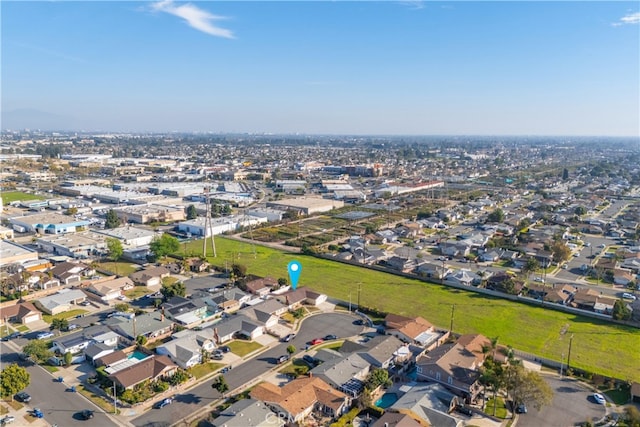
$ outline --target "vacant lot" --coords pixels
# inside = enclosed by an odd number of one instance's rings
[[[40,200],[42,200],[45,198],[41,196],[17,191],[11,191],[9,192],[2,192],[1,196],[2,198],[3,204],[8,204],[17,201]]]
[[[209,261],[222,269],[226,262],[246,265],[248,274],[288,278],[287,263],[293,259],[299,260],[303,266],[298,286],[306,286],[335,298],[357,303],[359,295],[360,305],[402,315],[421,316],[441,328],[449,328],[453,305],[454,333],[480,333],[490,337],[499,337],[498,343],[558,361],[568,352],[569,337],[573,335],[571,365],[597,373],[622,379],[640,380],[638,348],[640,348],[640,331],[635,328],[617,325],[583,316],[579,316],[491,297],[397,276],[299,254],[287,253],[248,243],[216,237],[217,258],[209,257]],[[186,249],[201,253],[202,241],[190,242]]]

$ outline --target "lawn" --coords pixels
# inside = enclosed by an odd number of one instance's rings
[[[230,342],[227,344],[230,348],[233,353],[241,357],[242,357],[256,350],[261,349],[262,345],[256,342],[250,341],[235,340]]]
[[[2,192],[1,195],[3,204],[7,204],[11,203],[15,201],[42,200],[46,199],[45,197],[38,195],[16,191],[12,191],[8,192]]]
[[[102,262],[97,265],[98,269],[110,272],[122,276],[127,276],[132,273],[138,271],[139,267],[135,264],[128,262]]]
[[[51,373],[55,373],[55,372],[59,371],[59,369],[58,367],[46,364],[42,364],[44,365],[41,365],[44,369]]]
[[[103,398],[90,390],[86,389],[83,385],[77,387],[77,391],[81,393],[84,396],[106,412],[113,414],[114,410],[113,399],[110,404]],[[120,412],[118,409],[118,413]]]
[[[495,416],[498,418],[505,419],[507,416],[507,411],[504,400],[500,396],[496,396],[496,405]],[[489,415],[494,415],[494,401],[493,397],[488,399],[484,408],[484,412]]]
[[[149,294],[152,292],[145,286],[136,286],[130,290],[124,291],[124,295],[130,299],[133,300],[138,298],[147,294]]]
[[[8,413],[9,411],[4,405],[0,405],[0,415],[4,415]]]
[[[21,409],[24,405],[21,403],[14,400],[8,400],[4,402],[9,406],[15,411],[17,411]]]
[[[310,368],[308,364],[301,359],[295,358],[297,359],[293,359],[292,363],[286,364],[288,365],[281,369],[277,372],[284,374],[292,374],[297,376],[306,375]]]
[[[452,306],[454,306],[454,333],[481,333],[488,337],[499,337],[498,343],[558,361],[568,351],[569,337],[573,336],[571,355],[571,366],[625,380],[640,381],[637,351],[640,346],[640,331],[636,328],[614,324],[605,321],[488,296],[435,284],[290,252],[283,252],[255,244],[255,259],[252,244],[216,237],[217,258],[207,257],[213,265],[224,268],[225,261],[245,265],[248,273],[277,278],[288,277],[287,263],[296,258],[303,265],[298,286],[305,286],[347,302],[351,293],[352,301],[356,302],[357,288],[361,284],[360,305],[401,315],[422,316],[440,328],[448,328],[451,321]],[[192,251],[201,253],[202,241],[193,241],[186,245]]]
[[[43,319],[46,323],[51,323],[54,318],[61,319],[70,319],[82,314],[88,313],[88,311],[87,310],[79,309],[76,309],[65,312],[54,315],[44,314],[42,315]]]
[[[207,362],[209,363],[199,364],[190,368],[189,371],[197,380],[211,373],[216,371],[224,366],[224,364],[212,362]]]

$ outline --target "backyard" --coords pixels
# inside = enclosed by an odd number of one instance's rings
[[[216,237],[218,258],[209,257],[208,261],[222,270],[226,262],[245,264],[248,273],[262,276],[287,277],[287,263],[294,259],[299,260],[303,267],[298,286],[306,286],[335,298],[356,303],[360,286],[359,299],[361,306],[401,315],[422,316],[440,328],[448,328],[451,322],[453,306],[453,330],[457,333],[480,333],[488,337],[499,337],[499,344],[505,345],[550,359],[559,360],[568,351],[569,339],[573,335],[571,358],[572,367],[622,379],[639,381],[637,350],[640,346],[640,334],[637,328],[615,324],[605,321],[510,301],[394,275],[295,253],[284,252],[258,245]],[[202,241],[193,241],[186,245],[187,249],[201,254]]]

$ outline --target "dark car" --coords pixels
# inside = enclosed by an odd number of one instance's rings
[[[527,408],[525,404],[523,402],[516,407],[516,413],[521,414],[526,414],[527,412]]]
[[[364,325],[364,321],[362,319],[358,319],[354,321],[355,326],[356,325],[360,325],[358,326]]]
[[[231,350],[229,346],[223,346],[218,349],[224,353],[229,353]]]
[[[30,401],[31,400],[31,396],[27,393],[23,391],[18,393],[14,396],[17,401],[26,403]]]
[[[166,398],[156,403],[154,406],[157,409],[162,409],[162,408],[171,404],[173,400],[172,398]]]
[[[329,334],[324,337],[324,340],[336,340],[337,338],[337,336],[333,334]]]
[[[460,405],[456,406],[456,411],[457,411],[468,416],[472,416],[473,415],[473,411],[468,407],[463,405]]]
[[[80,419],[84,420],[88,420],[93,418],[94,416],[94,412],[91,410],[82,410],[78,415]]]
[[[280,364],[285,362],[289,360],[289,355],[283,355],[277,358],[277,363]]]

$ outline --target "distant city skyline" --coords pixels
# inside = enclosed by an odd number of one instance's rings
[[[640,136],[640,13],[637,1],[595,2],[554,2],[413,1],[181,2],[166,0],[149,2],[50,2],[9,0],[2,3],[2,129],[25,128],[125,132],[180,132],[384,135],[537,135]]]

